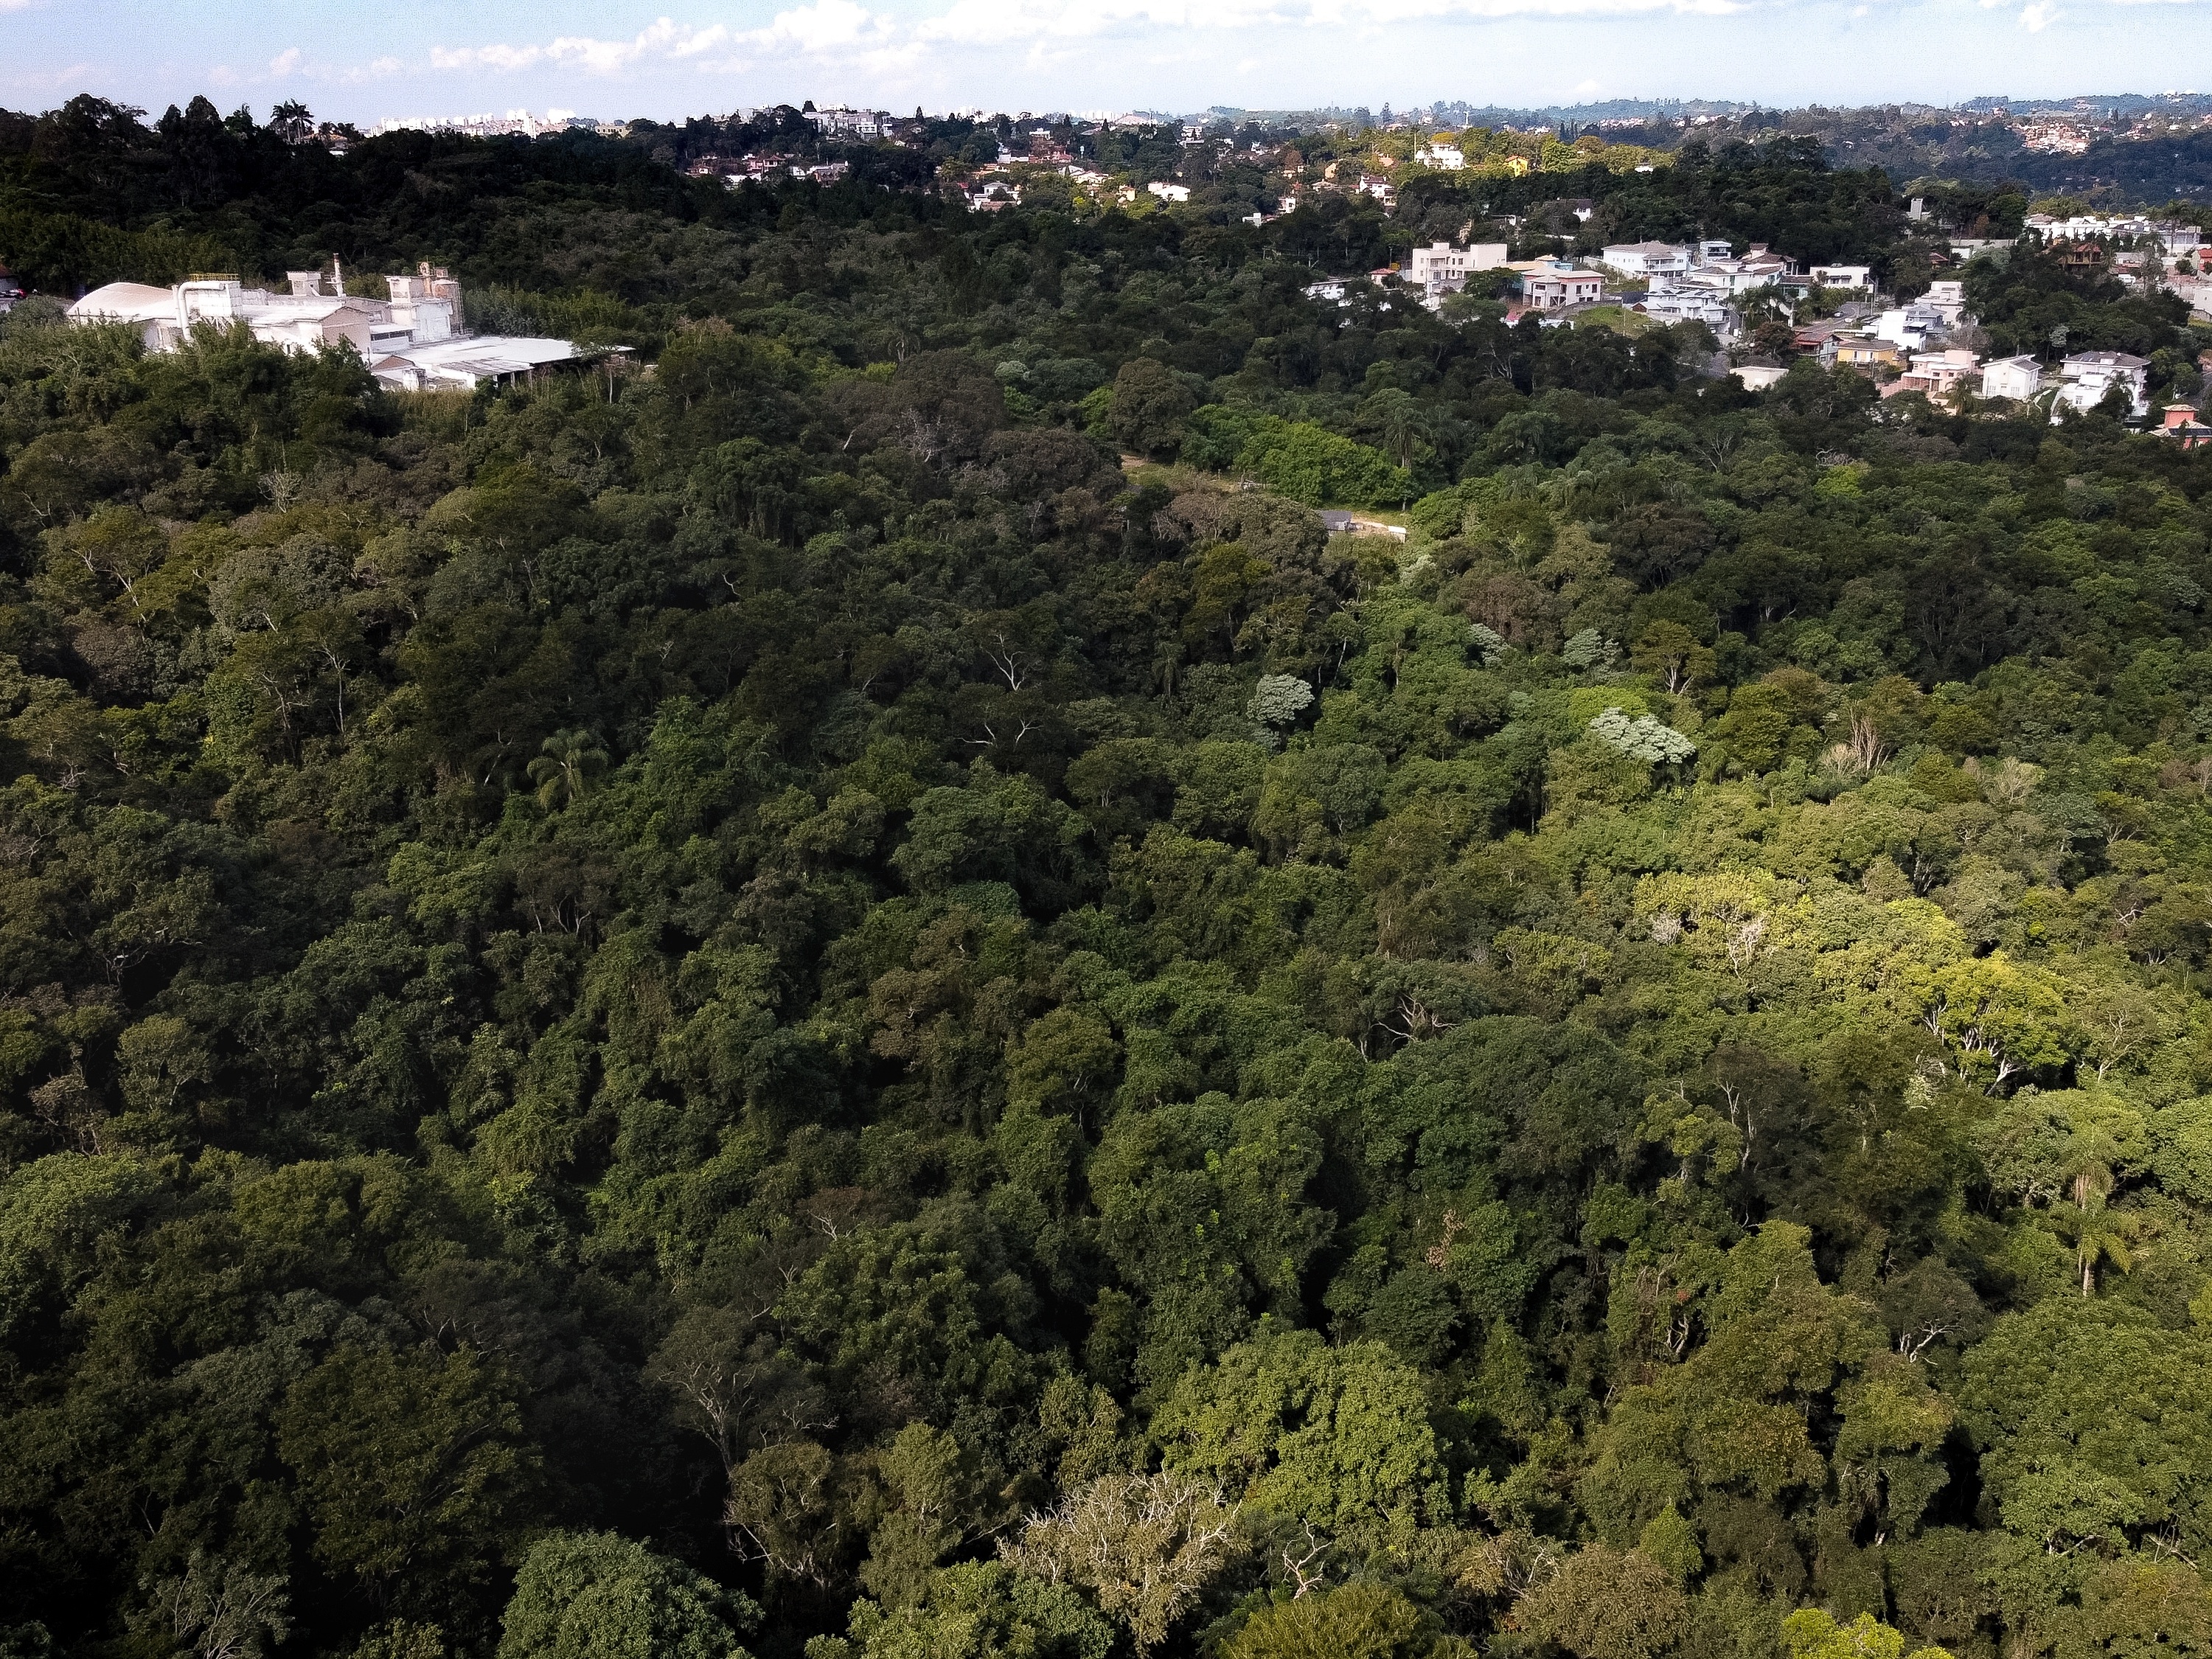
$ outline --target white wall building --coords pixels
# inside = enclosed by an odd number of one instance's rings
[[[871,139],[882,136],[887,129],[890,118],[884,112],[839,106],[808,113],[805,118],[826,136]]]
[[[1882,312],[1872,330],[1876,337],[1897,343],[1910,351],[1923,349],[1929,343],[1930,336],[1942,329],[1943,317],[1935,307],[1917,304]]]
[[[1703,323],[1723,337],[1735,331],[1736,319],[1725,291],[1692,284],[1679,283],[1662,291],[1653,291],[1642,305],[1646,314],[1670,323],[1693,320]]]
[[[1871,289],[1873,285],[1871,267],[1862,264],[1814,264],[1807,272],[1809,280],[1814,286],[1842,289]]]
[[[1963,315],[1966,303],[1962,279],[1948,279],[1932,282],[1917,303],[1935,311],[1940,318],[1942,325],[1947,329],[1956,326]]]
[[[1917,353],[1911,357],[1909,366],[1900,378],[1880,388],[1884,397],[1916,390],[1935,398],[1947,397],[1959,386],[1970,382],[1983,368],[1978,354],[1966,349],[1952,348]]]
[[[2059,367],[2060,383],[2051,412],[2055,422],[2063,407],[2086,412],[2094,409],[2116,386],[2127,393],[2130,415],[2138,418],[2148,415],[2147,379],[2148,360],[2119,352],[2100,351],[2076,354],[2065,358]]]
[[[225,277],[197,279],[166,288],[119,282],[95,289],[70,307],[69,318],[76,325],[120,324],[134,328],[149,352],[180,349],[196,327],[246,325],[258,340],[299,353],[348,344],[359,353],[378,380],[396,389],[471,388],[484,379],[507,379],[580,356],[572,343],[556,339],[469,336],[462,332],[460,286],[444,271],[424,264],[414,274],[387,277],[390,300],[344,295],[342,275],[308,271],[288,272],[288,291],[279,295]],[[322,292],[326,279],[335,291]]]
[[[1463,249],[1443,241],[1412,250],[1407,280],[1432,297],[1462,289],[1472,274],[1505,268],[1509,249],[1505,244],[1477,244]]]
[[[2157,236],[2170,254],[2191,250],[2202,245],[2202,232],[2195,226],[2135,216],[2076,215],[2063,218],[2039,214],[2027,216],[2024,227],[2042,234],[2048,240],[2079,241],[2087,239]]]
[[[1981,396],[1985,398],[2005,398],[2025,403],[2037,395],[2041,386],[2041,368],[2033,356],[2021,356],[1992,361],[1983,367]]]
[[[1753,245],[1745,255],[1705,255],[1682,276],[1654,278],[1654,289],[1693,280],[1723,290],[1732,295],[1747,294],[1755,289],[1785,283],[1798,274],[1795,260],[1771,252],[1765,245]]]
[[[1646,241],[1632,244],[1611,245],[1601,250],[1599,257],[1604,264],[1628,276],[1648,278],[1678,276],[1687,271],[1691,264],[1690,250],[1686,246],[1656,241]]]
[[[1598,273],[1559,264],[1540,262],[1521,268],[1522,303],[1530,309],[1550,310],[1597,302],[1602,296],[1602,280]]]
[[[1190,198],[1190,188],[1185,185],[1155,179],[1145,186],[1148,191],[1164,201],[1179,204],[1188,203]]]
[[[1466,164],[1464,152],[1457,147],[1439,143],[1432,143],[1413,152],[1413,160],[1437,170],[1452,172],[1464,170]]]

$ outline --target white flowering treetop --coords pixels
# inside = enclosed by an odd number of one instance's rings
[[[1630,757],[1650,763],[1680,763],[1695,757],[1698,745],[1684,734],[1660,722],[1656,717],[1648,714],[1632,719],[1618,708],[1608,708],[1590,721],[1589,729],[1601,741]]]

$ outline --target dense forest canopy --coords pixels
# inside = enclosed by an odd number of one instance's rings
[[[469,395],[384,392],[349,352],[296,356],[215,331],[164,356],[33,298],[0,325],[0,1655],[1003,1659],[2178,1656],[2212,1653],[2212,460],[2114,419],[1941,406],[1803,362],[1762,394],[1711,377],[1698,331],[1511,326],[1486,301],[1313,303],[1302,289],[1486,204],[1425,185],[1394,216],[1337,198],[1252,228],[1219,197],[1179,213],[968,212],[890,177],[726,188],[612,141],[377,137],[336,155],[198,102],[157,122],[84,100],[0,125],[0,255],[46,290],[203,269],[453,267],[475,316],[635,345],[634,366]],[[1604,228],[1769,240],[1803,257],[1921,259],[1885,183],[1785,139],[1581,180]],[[2206,338],[2175,307],[2021,247],[1967,272],[1982,326],[2012,349],[2108,344],[2148,355],[2161,397],[2193,391]],[[1405,509],[1406,539],[1325,532],[1322,505]]]

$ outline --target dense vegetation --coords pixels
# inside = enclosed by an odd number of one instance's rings
[[[2212,456],[2086,419],[1949,411],[1805,364],[1758,397],[1690,373],[1694,339],[1504,325],[1493,307],[1309,304],[1300,237],[1404,233],[1341,203],[1267,226],[958,209],[869,186],[696,187],[622,146],[381,139],[319,160],[216,122],[241,170],[188,204],[146,128],[12,125],[0,224],[79,227],[77,280],[160,276],[164,239],[214,238],[264,263],[439,258],[516,316],[596,319],[645,347],[640,367],[475,397],[384,395],[350,356],[290,357],[220,333],[162,357],[28,303],[0,335],[0,1653],[88,1655],[972,1656],[2150,1656],[2212,1650]],[[1679,209],[1721,234],[1821,225],[1896,257],[1892,204],[1788,143],[1602,185],[1608,215]],[[1985,326],[2156,350],[2162,387],[2193,386],[2198,337],[2175,314],[2021,250],[1972,276]],[[1412,499],[1409,538],[1326,536],[1313,504]],[[139,196],[71,170],[112,140]]]

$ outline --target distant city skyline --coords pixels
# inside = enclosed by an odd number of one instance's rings
[[[226,110],[299,99],[322,118],[356,122],[559,109],[607,120],[673,118],[805,99],[887,107],[1197,111],[1217,105],[1271,108],[1418,106],[1446,100],[1530,109],[1613,98],[1706,99],[1775,106],[1918,101],[1948,106],[1994,93],[2021,98],[2070,97],[2089,89],[2212,86],[2212,18],[2202,0],[823,0],[671,9],[613,0],[493,0],[465,7],[397,0],[372,12],[327,0],[299,0],[282,9],[190,0],[158,10],[112,0],[0,0],[0,105],[35,110],[83,90],[155,111],[203,92]]]

